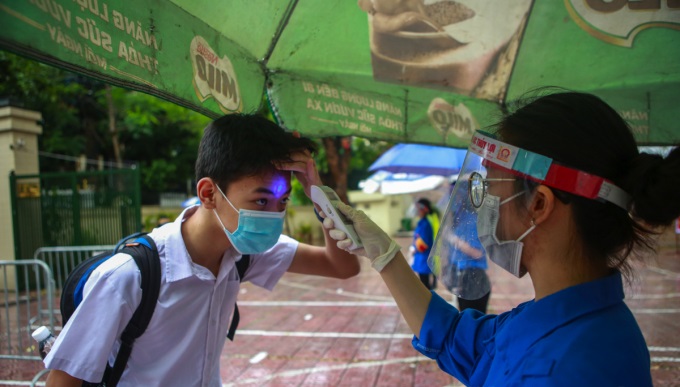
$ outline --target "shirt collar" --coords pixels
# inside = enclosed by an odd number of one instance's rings
[[[547,333],[586,314],[601,310],[622,302],[625,296],[620,272],[617,271],[609,276],[585,283],[573,286],[550,295],[538,301],[531,301],[522,305],[523,309],[510,323],[512,327],[508,326],[504,329],[505,335],[500,334],[498,340],[505,340],[514,341],[516,329],[529,333],[522,336],[521,343],[516,344],[528,347]]]
[[[199,205],[186,208],[177,218],[173,223],[154,230],[159,235],[153,235],[163,241],[163,248],[159,247],[159,252],[164,253],[166,266],[165,271],[165,277],[167,282],[175,282],[195,275],[201,279],[208,280],[215,280],[214,276],[205,268],[193,262],[188,252],[182,236],[181,227],[182,223],[195,214]],[[226,250],[223,256],[217,280],[220,281],[228,275],[229,268],[233,268],[235,260],[241,255],[232,248]]]

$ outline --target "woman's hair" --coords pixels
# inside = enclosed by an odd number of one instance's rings
[[[418,205],[421,205],[427,208],[427,212],[428,214],[432,214],[433,213],[433,209],[430,200],[426,198],[421,198],[416,201],[417,206]]]
[[[230,114],[217,119],[207,125],[200,143],[197,160],[195,166],[196,180],[206,177],[213,179],[226,192],[230,183],[244,177],[258,175],[275,169],[274,163],[290,161],[292,153],[305,150],[316,151],[316,144],[310,139],[296,136],[292,133],[286,131],[274,123],[259,115],[249,114]]]
[[[551,94],[544,93],[553,89],[541,89],[534,92],[542,95],[522,98],[519,108],[508,114],[497,126],[497,135],[500,140],[516,146],[552,158],[557,163],[607,179],[631,195],[632,201],[628,212],[611,203],[594,200],[552,189],[558,199],[572,205],[577,231],[587,255],[606,259],[609,267],[617,268],[630,279],[631,269],[626,259],[632,254],[640,258],[644,252],[654,251],[655,242],[653,237],[659,233],[658,227],[670,225],[680,214],[680,148],[674,148],[667,157],[639,152],[633,135],[629,127],[616,111],[596,96],[584,93],[559,91]]]

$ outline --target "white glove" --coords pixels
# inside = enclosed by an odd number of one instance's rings
[[[394,257],[401,249],[399,245],[393,240],[379,227],[374,222],[369,219],[363,211],[356,210],[343,203],[338,203],[338,210],[344,214],[353,224],[354,229],[361,240],[363,247],[349,251],[348,249],[352,244],[352,242],[343,231],[334,228],[333,220],[329,217],[325,218],[323,224],[325,228],[329,229],[329,234],[337,243],[338,248],[348,251],[353,254],[364,256],[370,259],[373,268],[380,272]]]

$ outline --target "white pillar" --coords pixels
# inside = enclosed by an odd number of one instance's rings
[[[42,133],[42,128],[39,123],[43,117],[40,112],[9,106],[0,106],[0,260],[14,260],[14,232],[13,228],[10,190],[16,188],[10,187],[9,180],[10,172],[13,171],[17,174],[39,174],[38,136]],[[31,189],[22,191],[24,192],[40,194]],[[37,189],[37,180],[35,184]]]

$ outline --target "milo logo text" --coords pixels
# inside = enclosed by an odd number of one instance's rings
[[[631,47],[637,34],[645,29],[662,27],[680,30],[680,0],[565,0],[565,4],[573,20],[583,29],[593,36],[608,43],[627,47]]]
[[[466,140],[470,138],[474,131],[478,129],[478,124],[467,107],[461,103],[455,106],[450,104],[441,98],[434,98],[430,104],[428,110],[428,116],[433,127],[441,133],[445,138],[451,133],[460,138]]]
[[[224,55],[221,59],[201,36],[196,36],[192,41],[190,49],[193,71],[193,82],[196,93],[201,102],[211,97],[215,99],[221,110],[227,113],[240,111],[242,107],[240,92],[235,72],[231,61]]]
[[[662,2],[665,2],[668,8],[680,8],[680,0],[642,0],[644,1],[636,0],[585,0],[585,3],[591,8],[596,11],[603,12],[615,12],[625,8],[632,10],[656,11],[663,9]]]

